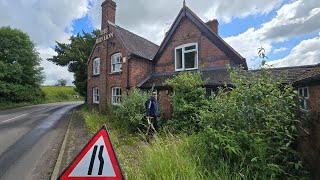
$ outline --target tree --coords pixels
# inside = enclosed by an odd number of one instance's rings
[[[40,58],[38,53],[36,52],[34,43],[30,39],[28,35],[20,30],[9,27],[1,27],[0,30],[0,81],[11,83],[16,83],[21,85],[25,85],[38,86],[43,82],[44,77],[42,73],[43,68],[39,67],[40,63]]]
[[[34,43],[30,39],[28,35],[20,30],[9,27],[1,27],[0,30],[0,101],[5,102],[17,102],[34,101],[38,101],[45,96],[44,95],[40,88],[40,85],[43,81],[44,77],[42,73],[42,69],[39,65],[41,60],[38,53],[36,52]]]
[[[67,82],[68,81],[64,79],[60,79],[58,80],[57,81],[57,86],[66,86]]]
[[[57,44],[54,50],[59,54],[47,60],[50,61],[60,66],[68,66],[69,71],[74,73],[74,77],[75,79],[73,83],[75,84],[77,92],[79,92],[81,96],[86,96],[87,86],[87,62],[96,41],[96,39],[100,34],[100,30],[95,30],[91,33],[87,33],[85,32],[81,35],[79,34],[75,36],[70,36],[70,43],[62,43],[56,42]]]

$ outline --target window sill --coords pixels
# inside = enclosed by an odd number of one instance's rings
[[[198,68],[191,68],[187,69],[175,69],[175,71],[179,72],[183,71],[187,71],[198,70]]]
[[[93,102],[94,105],[99,105],[99,102]]]
[[[96,77],[100,76],[100,74],[92,74],[91,77]]]
[[[122,74],[121,70],[120,72],[114,72],[108,74],[110,75],[121,75]]]

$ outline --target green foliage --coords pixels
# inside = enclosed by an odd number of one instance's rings
[[[40,58],[37,52],[36,52],[34,43],[30,39],[28,35],[20,30],[7,27],[1,27],[0,30],[0,81],[16,84],[24,85],[39,86],[42,82],[44,77],[41,72],[43,68],[39,67],[40,63]]]
[[[44,93],[42,92],[40,88],[31,86],[32,85],[24,85],[9,83],[4,82],[0,81],[0,102],[11,102],[15,103],[26,102],[30,102],[35,103],[43,101],[44,97],[45,97]]]
[[[169,126],[171,126],[174,130],[179,131],[183,131],[191,133],[196,132],[202,129],[201,121],[202,117],[200,116],[202,111],[208,107],[208,101],[205,96],[205,90],[204,86],[205,82],[201,79],[202,73],[200,72],[192,73],[194,72],[183,72],[177,76],[172,79],[166,80],[165,84],[173,88],[173,93],[171,96],[173,108],[173,118],[169,122]]]
[[[230,72],[230,77],[233,84],[233,88],[225,88],[220,90],[216,96],[211,99],[210,106],[204,111],[202,111],[203,123],[206,128],[195,138],[194,143],[195,150],[199,155],[203,165],[210,169],[212,162],[218,159],[224,159],[232,169],[239,173],[244,169],[250,170],[247,179],[257,178],[268,179],[284,177],[293,179],[306,177],[300,158],[294,148],[294,141],[297,136],[296,123],[298,123],[294,115],[295,103],[294,99],[295,95],[290,84],[283,86],[281,77],[274,77],[269,70],[265,69],[250,73],[245,71],[232,69]]]
[[[45,102],[49,103],[54,102],[61,102],[74,101],[78,101],[83,100],[83,97],[80,96],[78,92],[75,91],[74,87],[66,86],[42,86],[41,88],[46,95]]]
[[[121,105],[119,107],[115,107],[114,109],[114,113],[116,117],[116,121],[117,121],[119,125],[126,129],[130,132],[136,132],[140,129],[144,129],[144,124],[146,124],[145,116],[146,112],[145,107],[145,103],[148,99],[148,95],[143,94],[140,90],[136,89],[132,90],[130,90],[127,94],[122,97]]]
[[[1,27],[0,30],[0,101],[2,102],[15,103],[30,102],[32,103],[41,101],[41,99],[45,97],[39,87],[43,80],[42,69],[39,65],[40,63],[40,58],[38,54],[35,49],[35,46],[27,34],[17,29],[13,29],[9,27]]]
[[[48,61],[51,61],[56,64],[62,66],[68,66],[69,71],[74,73],[74,79],[75,77],[74,83],[78,91],[82,96],[86,97],[87,85],[87,65],[88,59],[95,44],[96,40],[100,33],[100,30],[95,30],[91,33],[83,32],[83,35],[78,34],[78,35],[70,37],[70,44],[67,44],[56,42],[57,44],[55,50],[58,54],[57,56],[53,56],[53,58],[49,58]]]
[[[150,146],[141,146],[135,151],[131,153],[126,154],[120,153],[120,159],[122,159],[124,155],[127,157],[123,167],[126,175],[127,179],[152,179],[156,180],[167,179],[184,179],[188,180],[201,179],[211,179],[204,175],[203,171],[199,168],[195,160],[191,156],[186,148],[188,142],[186,137],[176,137],[169,135],[168,136],[160,137],[154,140]],[[136,162],[132,162],[133,159]]]

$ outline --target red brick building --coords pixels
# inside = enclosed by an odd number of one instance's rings
[[[225,84],[230,84],[229,75],[226,69],[227,64],[233,67],[237,67],[241,65],[247,70],[247,65],[246,60],[222,39],[219,35],[219,25],[217,20],[212,20],[205,23],[185,5],[183,6],[161,44],[160,47],[153,43],[135,34],[116,25],[116,3],[111,0],[105,0],[102,5],[102,18],[101,35],[94,48],[88,62],[88,75],[87,102],[89,106],[98,106],[101,111],[105,111],[108,105],[119,105],[121,102],[121,96],[128,90],[135,87],[143,89],[148,89],[155,87],[158,93],[158,98],[166,119],[170,118],[171,112],[169,93],[169,88],[164,86],[164,81],[172,77],[182,71],[192,71],[200,69],[203,71],[203,78],[208,80],[206,87],[209,91]],[[310,66],[297,68],[299,73],[291,77],[294,68],[289,68],[288,83],[296,83],[296,86],[307,87],[305,83],[309,84],[310,76],[302,76],[304,71],[309,68],[315,68]],[[319,80],[312,78],[312,84],[307,88],[308,100],[314,99],[314,101],[305,106],[310,106],[320,108]],[[300,89],[302,96],[306,89]],[[308,81],[302,78],[298,80],[298,77],[306,77]],[[274,69],[274,73],[278,72],[278,69]],[[316,76],[316,73],[311,76]]]

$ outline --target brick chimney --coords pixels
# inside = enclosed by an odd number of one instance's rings
[[[211,30],[216,34],[218,35],[218,29],[219,23],[217,19],[212,19],[214,20],[211,20],[206,23],[205,23],[210,29]]]
[[[102,3],[101,8],[102,6],[102,18],[101,29],[105,29],[107,26],[107,21],[109,21],[115,24],[116,8],[116,2],[115,2],[112,0],[106,0]]]

